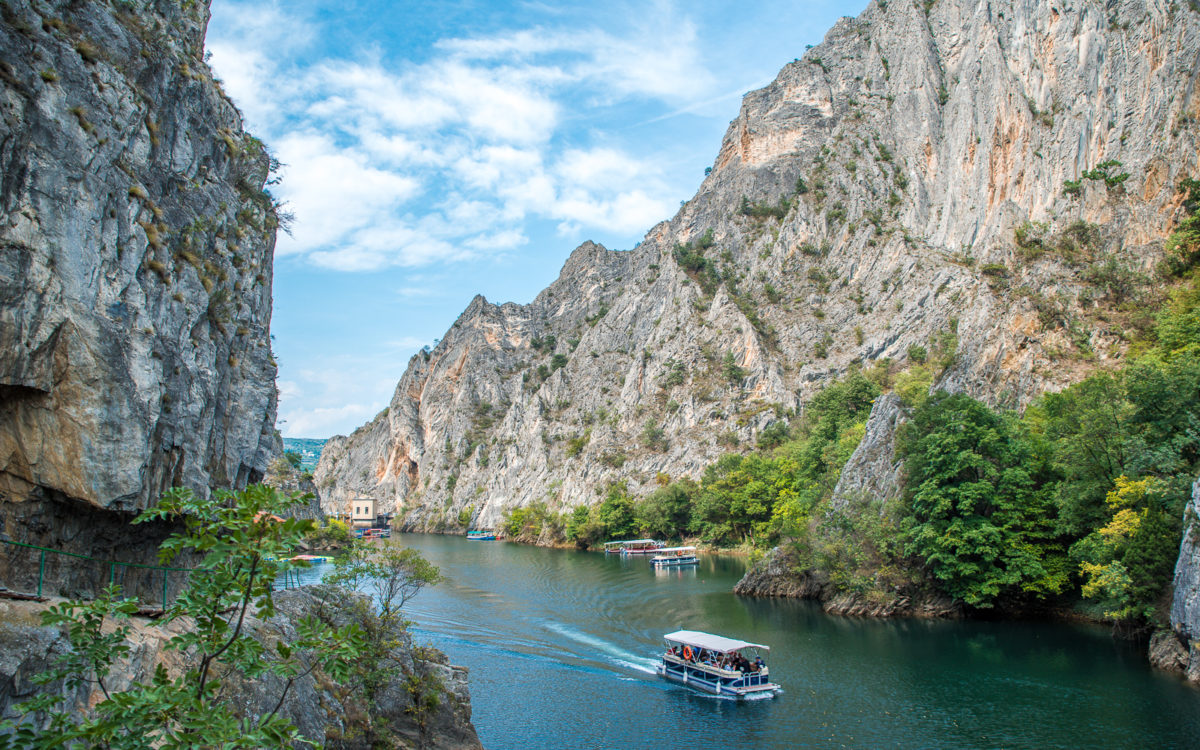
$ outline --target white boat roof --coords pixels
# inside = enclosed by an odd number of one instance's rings
[[[663,639],[669,642],[688,645],[722,653],[726,653],[748,647],[770,651],[769,646],[741,641],[699,631],[690,631],[682,630],[665,635]]]
[[[637,539],[633,540],[625,540],[605,542],[605,546],[621,544],[644,543],[655,543],[657,540],[649,539]]]
[[[690,551],[694,552],[697,548],[693,546],[683,546],[679,547],[660,548],[658,551],[661,553],[673,552],[686,551]]]

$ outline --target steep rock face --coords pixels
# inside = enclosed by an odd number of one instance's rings
[[[883,506],[886,502],[899,496],[902,484],[902,462],[898,461],[895,454],[896,431],[905,418],[902,402],[896,394],[888,393],[877,398],[870,412],[863,437],[843,468],[830,500],[831,511],[838,512],[855,502],[868,501]]]
[[[429,675],[440,687],[438,704],[422,728],[409,712],[413,700],[406,690],[401,670],[394,669],[390,683],[382,687],[377,713],[368,716],[361,690],[343,689],[318,675],[305,674],[292,685],[280,712],[306,737],[327,748],[364,748],[371,726],[388,726],[393,737],[410,746],[433,750],[481,747],[471,720],[466,668],[449,665],[444,655],[432,648],[408,649],[397,646],[390,657],[409,674]],[[44,692],[55,692],[80,711],[102,699],[98,686],[88,684],[70,691],[61,683],[35,684],[32,680],[72,646],[58,628],[40,626],[40,612],[46,605],[33,602],[0,601],[0,709],[0,718],[16,717],[14,705]],[[185,627],[178,619],[165,628],[141,618],[131,618],[130,657],[116,666],[106,683],[110,691],[126,690],[136,683],[148,684],[156,666],[162,664],[173,677],[186,667],[178,650],[164,650],[165,643]],[[321,611],[320,591],[294,590],[275,594],[276,615],[269,619],[249,618],[244,627],[272,653],[275,642],[295,642],[298,621]],[[250,684],[230,683],[231,703],[247,716],[260,716],[273,710],[284,687],[281,678],[268,674]]]
[[[747,95],[697,196],[629,253],[603,253],[590,243],[575,251],[558,280],[529,305],[490,306],[477,298],[431,354],[413,359],[384,415],[326,449],[315,477],[327,511],[363,494],[419,529],[494,524],[504,510],[544,500],[554,511],[593,501],[606,481],[625,480],[636,495],[648,492],[662,476],[693,476],[733,443],[745,444],[855,363],[888,358],[901,363],[940,333],[956,343],[956,356],[941,385],[999,404],[1019,407],[1047,389],[1062,388],[1090,368],[1124,355],[1121,323],[1111,318],[1123,292],[1095,269],[1148,270],[1159,260],[1163,235],[1178,216],[1177,183],[1199,170],[1196,127],[1200,14],[1165,2],[941,2],[872,4],[859,18],[839,21],[822,43],[783,69],[772,85]]]
[[[20,540],[130,559],[128,517],[177,484],[206,494],[209,487],[238,487],[260,477],[275,446],[275,367],[268,341],[276,212],[263,188],[270,162],[260,143],[242,131],[241,118],[202,59],[208,3],[151,2],[136,11],[130,3],[9,0],[0,9],[0,297],[0,499],[5,534]],[[159,541],[151,538],[140,550],[150,556]]]
[[[293,467],[282,457],[272,461],[262,479],[262,483],[275,488],[288,495],[300,495],[306,498],[304,502],[290,507],[284,511],[285,516],[306,520],[312,520],[322,524],[326,518],[321,508],[315,487],[309,475]]]
[[[1152,661],[1166,668],[1185,672],[1189,680],[1200,683],[1200,521],[1200,478],[1193,486],[1193,495],[1185,511],[1184,522],[1184,534],[1174,576],[1172,605],[1170,619],[1174,632],[1173,637],[1165,636],[1169,642],[1151,651]],[[1155,658],[1155,653],[1164,653],[1168,655]]]

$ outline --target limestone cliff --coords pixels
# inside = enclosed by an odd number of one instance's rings
[[[239,487],[261,476],[274,449],[275,369],[268,338],[276,209],[264,186],[271,162],[261,143],[243,131],[241,118],[204,61],[203,41],[208,18],[207,2],[93,2],[5,0],[0,6],[0,312],[0,517],[8,537],[131,560],[128,514],[146,507],[166,488],[179,485],[206,493],[210,487]],[[159,541],[152,538],[138,549],[151,556]]]
[[[544,500],[554,511],[596,501],[596,490],[609,480],[625,480],[636,495],[646,493],[662,475],[695,477],[706,463],[802,406],[812,393],[856,363],[887,358],[900,362],[940,333],[954,333],[958,352],[941,385],[999,404],[1018,406],[1124,354],[1121,280],[1152,268],[1179,210],[1176,184],[1197,171],[1200,15],[1183,3],[1079,0],[1056,4],[1016,0],[912,2],[889,0],[838,22],[822,43],[785,67],[771,85],[747,95],[695,197],[629,252],[611,252],[587,242],[570,256],[558,280],[527,305],[494,305],[477,297],[434,349],[412,359],[387,410],[352,435],[329,442],[314,476],[327,512],[365,494],[418,529],[494,524],[506,509]],[[891,466],[882,455],[863,460]]]
[[[1184,518],[1184,535],[1175,569],[1170,620],[1172,631],[1157,634],[1151,646],[1151,660],[1158,666],[1175,671],[1183,672],[1190,681],[1200,683],[1200,520],[1200,478],[1193,486],[1191,502],[1186,506]]]

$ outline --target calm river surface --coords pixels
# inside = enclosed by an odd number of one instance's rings
[[[537,548],[501,542],[468,542],[462,537],[406,534],[398,537],[440,567],[447,581],[423,592],[407,605],[418,639],[444,650],[454,664],[469,666],[473,719],[485,748],[778,748],[817,747],[906,748],[1200,748],[1200,692],[1149,668],[1140,650],[1112,642],[1105,628],[1043,623],[994,623],[856,619],[828,616],[809,602],[738,598],[730,592],[746,566],[739,558],[703,556],[699,569],[655,572],[644,558]],[[663,634],[680,628],[706,631],[769,645],[771,676],[786,689],[780,697],[741,704],[700,694],[657,678],[653,671]]]

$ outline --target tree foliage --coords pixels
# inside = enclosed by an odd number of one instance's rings
[[[905,528],[905,552],[920,559],[943,591],[975,607],[991,607],[999,596],[1023,590],[1060,591],[1066,581],[1050,573],[1042,561],[1047,549],[1042,543],[1049,536],[1043,498],[1035,489],[1035,456],[1018,425],[965,395],[939,392],[919,407],[898,433],[898,451],[905,459],[907,516]]]
[[[11,733],[0,738],[0,747],[40,747],[188,748],[205,747],[250,748],[285,746],[302,740],[294,726],[277,714],[295,680],[318,669],[334,680],[346,677],[363,642],[362,632],[352,624],[337,629],[312,616],[297,622],[298,637],[290,643],[278,643],[272,654],[243,627],[250,614],[266,619],[275,613],[271,590],[277,577],[296,564],[284,559],[311,528],[313,522],[279,518],[276,514],[304,499],[300,496],[284,497],[274,489],[257,484],[239,493],[217,492],[204,499],[185,489],[170,489],[156,506],[140,514],[135,524],[158,519],[182,519],[185,530],[166,539],[159,553],[165,563],[183,557],[199,559],[186,586],[159,622],[189,622],[168,640],[166,648],[179,652],[187,665],[181,674],[171,676],[160,664],[149,683],[135,684],[125,690],[111,691],[105,681],[110,671],[128,657],[128,618],[137,608],[112,587],[94,601],[69,601],[49,609],[43,617],[45,624],[65,626],[73,648],[43,680],[65,679],[68,686],[95,683],[104,696],[81,718],[60,702],[60,695],[46,694],[22,706],[35,721],[7,727]],[[285,684],[274,710],[262,716],[243,716],[222,686],[234,675],[249,682],[269,673],[282,677]]]

